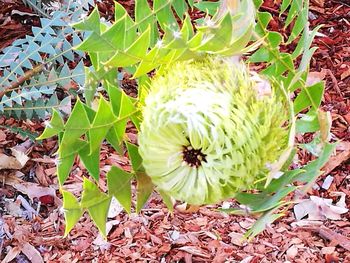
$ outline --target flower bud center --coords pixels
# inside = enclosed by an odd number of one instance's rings
[[[206,155],[201,152],[202,149],[193,149],[193,147],[191,146],[184,146],[183,149],[182,153],[183,155],[183,159],[189,166],[198,168],[201,164],[202,161],[206,162]]]

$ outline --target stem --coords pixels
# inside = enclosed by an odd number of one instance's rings
[[[29,79],[33,76],[41,72],[44,68],[44,65],[46,64],[41,64],[35,67],[31,70],[26,71],[25,74],[17,79],[17,82],[12,83],[10,86],[4,88],[4,90],[0,92],[0,98],[2,98],[6,92],[16,89],[23,83]]]

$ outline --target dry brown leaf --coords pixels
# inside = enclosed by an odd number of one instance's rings
[[[21,217],[23,213],[23,209],[22,211],[20,202],[16,201],[15,202],[11,199],[5,199],[4,201],[6,210],[9,215],[11,215],[15,217]]]
[[[44,262],[42,257],[38,250],[33,246],[27,242],[25,242],[21,250],[22,253],[28,258],[30,262],[35,263],[42,263]]]
[[[177,249],[183,251],[184,251],[190,254],[206,258],[210,258],[210,255],[209,255],[200,249],[201,248],[190,246],[184,246]]]
[[[307,227],[320,226],[324,224],[322,223],[324,222],[320,221],[311,220],[304,219],[296,222],[292,222],[291,225],[293,228],[298,227]]]
[[[35,174],[37,179],[40,184],[41,185],[46,187],[49,186],[48,180],[46,175],[45,174],[43,167],[40,165],[38,165],[35,169]]]
[[[177,205],[176,204],[175,209],[183,213],[195,213],[199,211],[200,207],[200,206],[193,205],[189,205],[186,203],[182,203],[184,204]]]
[[[245,239],[243,235],[244,234],[233,232],[227,235],[231,238],[231,243],[237,246],[243,246],[245,241]]]
[[[306,83],[307,86],[311,86],[325,79],[326,75],[327,75],[327,71],[323,69],[322,68],[321,72],[311,72],[309,73],[307,78]]]
[[[23,167],[29,159],[27,155],[23,154],[25,153],[13,149],[11,153],[15,156],[14,157],[5,155],[6,154],[0,153],[0,170],[5,169],[13,169],[17,170],[23,168]]]
[[[343,80],[350,76],[350,69],[349,67],[346,71],[341,74],[341,80]]]
[[[3,178],[0,177],[4,182],[7,185],[9,185],[13,187],[24,194],[28,195],[29,198],[33,201],[34,198],[39,198],[43,196],[52,196],[58,206],[60,202],[58,198],[56,198],[56,190],[50,187],[44,187],[40,186],[36,183],[26,182],[19,178],[23,175],[19,170],[15,174],[11,174],[3,177]]]
[[[28,195],[28,197],[32,200],[35,198],[39,198],[47,195],[55,197],[56,196],[56,192],[55,189],[48,187],[42,187],[35,183],[27,182],[21,182],[23,183],[13,185],[16,189],[24,194]]]
[[[329,199],[322,198],[315,196],[310,196],[310,199],[303,200],[294,206],[294,213],[297,220],[300,220],[307,215],[309,220],[324,220],[328,219],[335,220],[341,220],[341,214],[347,213],[348,209],[338,203],[335,205],[332,204],[333,200]]]
[[[12,248],[11,248],[9,252],[8,252],[6,256],[1,262],[2,263],[8,263],[15,259],[19,254],[21,251],[22,250],[18,247],[14,247]]]

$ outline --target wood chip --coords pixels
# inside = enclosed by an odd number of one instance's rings
[[[340,151],[334,156],[332,156],[322,169],[326,175],[333,171],[333,170],[345,161],[349,159],[350,157],[350,142],[344,141],[342,143],[341,141],[337,147]]]
[[[324,254],[331,254],[335,251],[335,247],[324,247],[321,249],[321,253]]]

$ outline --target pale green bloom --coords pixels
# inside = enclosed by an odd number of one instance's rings
[[[265,178],[269,171],[268,166],[277,160],[288,144],[288,127],[285,127],[288,119],[288,110],[281,96],[276,95],[277,91],[262,81],[257,75],[252,76],[243,64],[233,64],[227,60],[209,57],[200,61],[177,62],[159,76],[152,80],[150,89],[143,112],[144,118],[139,136],[139,148],[147,174],[151,177],[154,184],[174,198],[192,204],[201,204],[214,203],[233,195],[239,191],[251,189],[256,181]]]

